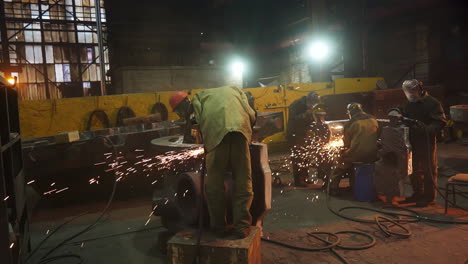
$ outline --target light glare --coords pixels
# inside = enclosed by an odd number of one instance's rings
[[[329,55],[330,51],[328,45],[327,45],[323,42],[316,42],[314,43],[313,43],[309,46],[308,51],[309,55],[314,59],[320,61],[324,60]]]

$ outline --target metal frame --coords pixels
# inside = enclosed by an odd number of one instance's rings
[[[107,28],[105,21],[100,20],[102,8],[96,8],[104,4],[104,0],[0,0],[0,30],[1,46],[0,69],[7,75],[19,75],[18,91],[21,99],[49,99],[67,97],[62,87],[65,87],[75,95],[83,95],[85,83],[95,83],[101,87],[101,94],[105,94],[105,86],[110,83],[110,78],[106,76],[104,80],[101,80],[109,66],[107,42],[105,37]],[[104,57],[104,64],[100,63],[100,57]],[[92,48],[92,53],[87,49]]]

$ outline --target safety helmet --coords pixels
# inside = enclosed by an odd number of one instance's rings
[[[408,90],[420,89],[421,91],[424,90],[423,85],[424,84],[416,79],[412,79],[410,80],[405,80],[402,85],[402,88]]]
[[[350,116],[353,116],[358,113],[363,112],[362,104],[354,102],[347,105],[347,111]]]
[[[175,109],[179,104],[181,102],[188,96],[187,93],[186,93],[182,91],[177,91],[172,94],[169,99],[169,103],[173,111],[175,110]]]

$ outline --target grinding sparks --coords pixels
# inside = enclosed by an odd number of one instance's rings
[[[61,192],[69,189],[69,187],[67,187],[62,189],[61,189],[57,191],[56,192],[56,193],[60,193]]]
[[[6,196],[4,199],[4,201],[7,201],[9,198],[9,196]]]
[[[36,180],[32,180],[26,183],[29,184],[27,185],[34,183],[35,181]]]
[[[9,248],[12,249],[13,248],[15,243],[13,243],[15,242],[11,243]]]
[[[320,127],[311,127],[308,133],[309,136],[305,138],[303,144],[297,144],[291,149],[290,160],[291,164],[294,163],[297,167],[299,171],[304,170],[308,171],[311,168],[317,168],[323,171],[331,171],[337,166],[344,148],[343,136],[339,133],[332,133],[331,139]],[[322,177],[324,184],[328,179],[330,173],[324,173]]]

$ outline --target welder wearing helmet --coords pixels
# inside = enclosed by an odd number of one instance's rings
[[[330,131],[328,125],[325,124],[326,115],[327,115],[326,111],[325,106],[324,104],[319,103],[315,105],[314,105],[312,109],[312,116],[313,120],[306,134],[309,138],[315,138],[316,141],[320,141],[321,142],[326,143],[329,141],[330,137]]]
[[[407,118],[405,121],[410,128],[410,140],[413,154],[412,159],[413,173],[410,177],[414,194],[401,203],[416,203],[416,206],[425,207],[434,203],[436,197],[437,175],[436,135],[442,130],[446,123],[446,118],[441,103],[436,99],[428,94],[425,90],[422,83],[415,79],[403,81],[402,89],[408,101],[402,109],[394,109],[389,112],[389,116],[402,116]]]
[[[306,144],[323,145],[327,144],[330,139],[330,130],[327,124],[325,124],[326,114],[326,110],[324,104],[319,103],[313,106],[313,120],[307,133]],[[322,179],[324,182],[323,188],[327,186],[328,182],[327,176],[329,176],[332,165],[331,160],[321,157],[316,158],[311,159],[317,162],[316,163],[311,166],[317,168],[317,178]]]
[[[195,119],[200,127],[206,154],[206,193],[211,227],[217,235],[222,236],[227,234],[226,225],[226,207],[224,183],[225,175],[228,169],[232,172],[234,182],[233,207],[233,220],[234,228],[233,233],[239,238],[247,237],[250,231],[251,216],[249,211],[253,197],[250,154],[249,147],[252,135],[252,128],[256,119],[255,113],[249,104],[247,97],[242,90],[236,87],[220,87],[206,90],[196,93],[192,102],[186,97],[182,100],[174,100],[180,103],[171,105],[174,111],[180,116],[187,116],[194,112]],[[177,92],[172,96],[177,97]]]
[[[310,92],[307,96],[304,96],[296,100],[290,104],[286,135],[291,151],[291,158],[293,170],[294,182],[295,186],[303,187],[307,186],[306,180],[308,176],[308,168],[300,165],[303,164],[308,163],[295,147],[305,144],[307,136],[307,131],[309,131],[311,125],[314,120],[313,108],[320,102],[320,98],[318,94],[314,92]]]
[[[192,129],[195,123],[193,115],[193,107],[188,97],[188,94],[182,91],[177,91],[171,95],[169,99],[169,103],[172,109],[184,122],[183,128],[184,132],[184,137],[182,142],[190,144],[192,143],[196,143],[196,139],[192,132]]]
[[[352,170],[353,162],[371,163],[377,161],[377,142],[379,131],[379,126],[375,117],[364,112],[360,103],[350,103],[347,107],[347,112],[350,119],[345,125],[343,135],[344,147],[345,149],[341,157],[341,161],[338,163],[337,167],[333,172],[331,176],[330,189],[330,193],[334,195],[338,194],[339,184],[342,177],[347,173],[351,176],[350,180],[350,184],[353,185]]]

